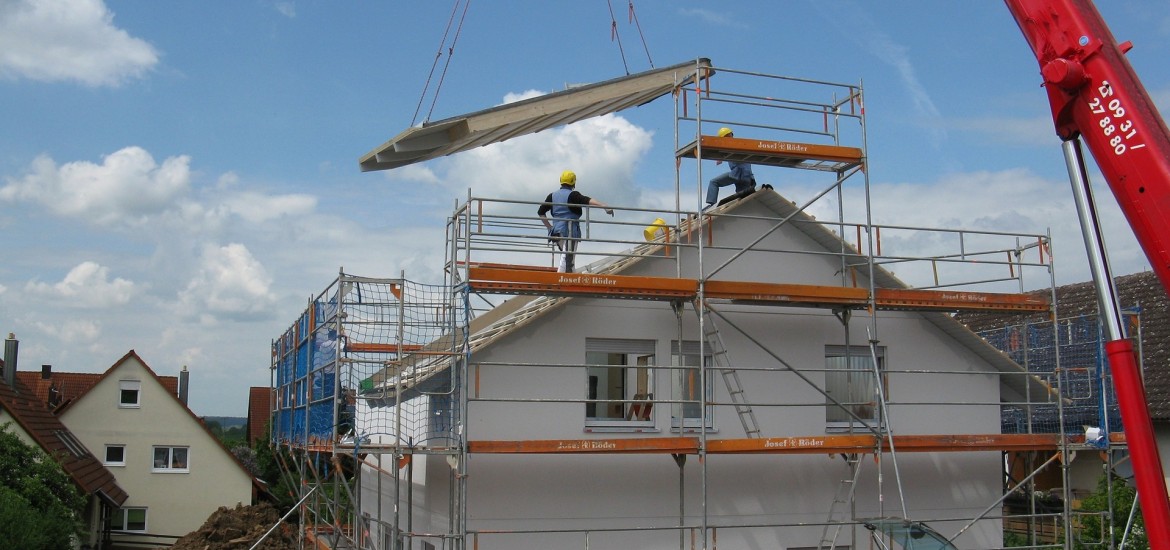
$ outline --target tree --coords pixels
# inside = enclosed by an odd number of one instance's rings
[[[1081,528],[1075,548],[1098,548],[1102,546],[1097,541],[1108,541],[1112,533],[1113,545],[1106,543],[1104,547],[1114,547],[1120,543],[1125,530],[1131,508],[1136,498],[1136,490],[1125,483],[1124,479],[1114,474],[1106,474],[1101,477],[1095,492],[1083,500],[1081,512],[1106,512],[1110,510],[1110,503],[1112,499],[1112,526],[1104,523],[1110,519],[1108,514],[1086,514],[1081,519]],[[1125,548],[1132,550],[1149,550],[1149,545],[1143,519],[1140,511],[1135,517]],[[1112,483],[1112,494],[1108,489]]]
[[[82,516],[86,500],[58,463],[40,449],[26,444],[10,431],[10,423],[0,427],[0,538],[8,547],[34,550],[68,548],[73,540],[83,533]]]

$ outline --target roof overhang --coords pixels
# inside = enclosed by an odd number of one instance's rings
[[[669,93],[680,87],[710,76],[712,71],[709,59],[700,58],[692,61],[597,83],[577,87],[409,128],[360,158],[361,171],[387,170],[460,152],[521,136],[642,105]]]

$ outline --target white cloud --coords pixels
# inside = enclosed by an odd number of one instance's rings
[[[203,249],[199,271],[178,296],[182,314],[191,317],[201,317],[208,321],[220,318],[242,320],[262,318],[270,314],[276,299],[270,290],[272,279],[260,262],[255,259],[244,244],[233,243],[222,247],[208,246]]]
[[[85,261],[72,268],[62,281],[51,284],[31,280],[26,286],[26,291],[47,298],[53,299],[74,307],[106,307],[128,303],[135,293],[135,284],[131,281],[121,278],[110,280],[108,268],[91,261]]]
[[[175,200],[188,192],[190,183],[189,156],[170,157],[159,166],[148,152],[132,145],[107,156],[100,165],[85,161],[72,162],[59,166],[49,157],[41,156],[33,161],[29,174],[18,180],[8,180],[8,184],[0,189],[0,200],[33,202],[41,204],[57,215],[80,219],[99,225],[140,225],[149,216],[170,208]]]
[[[152,45],[115,26],[113,15],[101,0],[11,0],[0,3],[0,75],[46,82],[76,81],[89,86],[116,86],[132,78],[140,77],[157,64],[159,55]]]
[[[311,212],[316,208],[317,200],[314,196],[302,194],[274,195],[265,195],[253,192],[244,192],[233,195],[227,202],[227,206],[230,211],[248,222],[259,224],[287,215],[303,215]]]
[[[735,20],[720,12],[716,11],[698,8],[685,8],[679,10],[680,15],[691,17],[696,17],[707,23],[722,26],[738,28],[746,28],[746,25]]]
[[[44,334],[65,343],[72,344],[85,344],[97,342],[102,332],[100,323],[90,320],[71,319],[63,322],[59,325],[43,322],[35,323],[36,328]]]
[[[277,1],[274,6],[279,13],[284,16],[290,18],[295,18],[296,14],[295,3],[291,1]]]

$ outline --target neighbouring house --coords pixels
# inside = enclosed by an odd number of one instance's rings
[[[6,361],[0,361],[0,367],[3,371],[3,379],[0,383],[0,425],[11,431],[28,444],[38,447],[57,461],[88,500],[82,519],[86,534],[80,543],[89,548],[98,548],[108,540],[109,534],[104,528],[104,520],[119,509],[128,499],[127,493],[94,453],[59,420],[36,394],[19,379],[17,356],[18,346],[13,335],[9,335],[6,345]]]
[[[39,399],[49,399],[51,388],[56,388],[59,401],[54,413],[87,447],[91,448],[131,495],[110,515],[109,524],[115,544],[168,544],[176,538],[198,529],[209,516],[221,506],[249,505],[253,502],[255,484],[251,475],[188,407],[181,397],[185,398],[188,372],[185,368],[178,377],[160,377],[132,349],[102,374],[54,372],[44,365],[41,372],[20,373],[45,391]]]
[[[1103,350],[1104,338],[1099,321],[1099,306],[1094,282],[1090,281],[1063,285],[1036,293],[1055,294],[1057,320],[1056,324],[1046,315],[1005,315],[993,313],[964,312],[956,315],[957,319],[1007,353],[1019,355],[1026,349],[1035,372],[1052,372],[1055,360],[1043,351],[1051,348],[1053,328],[1060,333],[1059,362],[1071,382],[1083,371],[1094,384],[1074,393],[1093,397],[1086,402],[1090,413],[1073,424],[1122,431],[1121,421],[1109,381],[1107,359]],[[1123,312],[1124,328],[1135,341],[1135,349],[1143,372],[1149,414],[1154,428],[1164,474],[1170,474],[1170,298],[1154,272],[1146,271],[1115,277],[1114,283]],[[1078,489],[1092,491],[1101,472],[1098,464],[1074,462],[1072,472],[1080,478],[1075,483]],[[1054,467],[1037,478],[1055,485],[1060,474],[1059,468]],[[1132,474],[1128,461],[1118,460],[1117,472],[1128,479]],[[1101,418],[1100,411],[1113,411],[1110,419]]]
[[[248,444],[252,445],[257,441],[267,441],[269,436],[268,429],[270,422],[272,409],[271,409],[273,389],[269,387],[249,387],[248,413],[245,430]]]

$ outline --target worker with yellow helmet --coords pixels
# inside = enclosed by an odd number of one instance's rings
[[[613,216],[613,210],[602,202],[584,195],[575,189],[577,177],[573,171],[564,170],[560,178],[560,188],[548,195],[536,212],[548,230],[549,238],[563,255],[559,271],[569,273],[573,272],[575,251],[581,236],[580,224],[579,220],[583,212],[582,206],[593,206],[602,208],[608,214]],[[551,221],[546,215],[552,212]]]
[[[719,188],[731,185],[735,185],[736,194],[754,188],[756,184],[751,165],[747,163],[728,161],[729,171],[711,179],[707,189],[705,209],[714,205],[718,200]],[[733,131],[727,127],[721,127],[716,134],[719,138],[734,137]],[[722,162],[717,160],[716,164]]]

